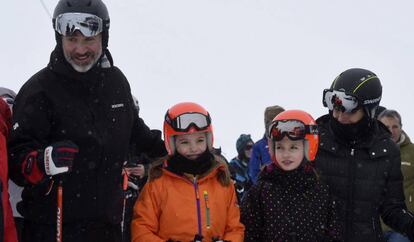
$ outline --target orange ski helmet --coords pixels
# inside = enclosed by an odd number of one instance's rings
[[[319,137],[316,123],[312,116],[306,112],[299,110],[288,110],[282,112],[275,117],[272,122],[269,128],[268,138],[269,148],[269,152],[273,161],[276,162],[275,155],[275,150],[274,142],[281,140],[285,136],[292,140],[304,140],[304,153],[305,158],[309,161],[314,161],[318,148]]]
[[[165,116],[163,128],[164,132],[164,142],[169,155],[174,155],[176,149],[175,148],[174,136],[178,135],[189,134],[199,132],[203,132],[207,133],[207,141],[208,149],[212,150],[213,144],[213,129],[211,123],[211,119],[209,114],[207,110],[200,105],[196,103],[190,102],[183,102],[175,105],[169,108]]]

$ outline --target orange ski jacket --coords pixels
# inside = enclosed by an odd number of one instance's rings
[[[180,176],[160,167],[155,167],[161,171],[160,177],[152,180],[150,175],[150,181],[145,185],[141,194],[135,205],[133,219],[131,227],[132,238],[132,242],[140,242],[149,241],[153,242],[170,240],[177,241],[192,241],[196,235],[200,230],[203,237],[203,241],[212,241],[213,238],[235,242],[243,242],[244,232],[244,226],[240,221],[240,212],[234,187],[231,181],[228,185],[224,185],[219,181],[219,177],[224,175],[229,181],[229,173],[226,166],[217,160],[217,164],[206,175],[198,177],[188,176]]]

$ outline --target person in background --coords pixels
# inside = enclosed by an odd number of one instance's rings
[[[317,119],[320,137],[316,166],[322,180],[329,186],[334,197],[338,204],[340,222],[342,223],[344,240],[348,242],[375,242],[385,241],[381,227],[380,218],[393,229],[406,235],[410,238],[414,238],[414,217],[407,209],[404,201],[403,182],[401,167],[400,153],[397,147],[390,137],[389,131],[374,117],[382,96],[382,85],[377,75],[369,70],[358,68],[353,68],[345,71],[336,77],[329,88],[323,91],[323,105],[328,108],[328,113]]]
[[[164,121],[164,141],[169,155],[152,168],[149,173],[149,180],[144,187],[136,203],[131,227],[132,231],[132,242],[198,241],[221,242],[226,241],[243,242],[244,227],[240,222],[240,214],[235,191],[227,166],[218,156],[214,155],[213,146],[213,130],[209,113],[201,105],[191,102],[183,102],[175,105],[168,109]]]
[[[262,139],[261,139],[255,143],[252,150],[252,154],[249,163],[249,175],[254,185],[257,181],[257,178],[259,173],[263,167],[271,162],[271,161],[268,149],[268,141],[266,135],[269,126],[275,116],[285,110],[281,107],[277,105],[273,106],[270,106],[265,109],[264,113],[264,117],[265,133]]]
[[[214,155],[218,156],[221,160],[227,164],[229,163],[227,158],[224,155],[221,147],[217,148],[213,147],[212,152]]]
[[[23,240],[33,242],[50,242],[58,240],[68,242],[98,241],[103,242],[117,242],[122,240],[121,227],[124,203],[122,176],[123,162],[127,160],[131,143],[136,145],[137,149],[157,158],[167,154],[159,130],[151,130],[137,114],[127,78],[114,64],[108,47],[110,19],[106,5],[100,0],[59,0],[56,5],[52,19],[56,42],[56,47],[52,52],[48,66],[33,75],[21,88],[15,100],[12,128],[8,144],[9,151],[10,177],[17,184],[23,186],[22,201],[17,207],[24,218]]]
[[[248,166],[252,151],[252,146],[253,148],[254,143],[249,134],[241,134],[239,138],[237,139],[236,143],[236,147],[238,155],[231,160],[229,164],[229,169],[233,179],[235,182],[235,184],[238,200],[240,203],[245,193],[249,189],[252,184],[250,177],[248,173]]]
[[[266,166],[260,174],[258,181],[247,193],[242,203],[241,210],[241,220],[246,227],[245,242],[256,242],[287,241],[291,242],[302,241],[310,242],[335,241],[342,241],[340,236],[341,232],[337,218],[335,203],[331,197],[328,186],[320,180],[314,168],[314,161],[318,148],[318,130],[315,120],[306,112],[299,110],[288,110],[276,115],[269,129],[269,151],[271,155],[272,163]]]
[[[125,207],[123,211],[123,219],[121,224],[121,228],[123,235],[123,242],[131,242],[131,224],[133,213],[133,208],[138,197],[140,192],[145,184],[147,180],[148,176],[148,172],[151,161],[149,157],[144,153],[138,149],[139,147],[131,143],[128,160],[124,162],[123,173],[122,171],[123,179],[127,179],[127,185],[124,191]],[[132,95],[135,107],[135,108],[139,117],[140,108],[138,99],[133,95]]]
[[[124,167],[122,175],[127,174],[122,178],[127,180],[127,186],[125,190],[124,189],[125,208],[123,212],[123,219],[121,228],[123,233],[123,242],[131,242],[131,225],[133,214],[133,208],[139,195],[147,181],[148,177],[148,171],[151,163],[151,159],[144,153],[131,153],[129,160],[124,163]]]
[[[374,117],[375,117],[377,120],[379,116],[386,110],[387,110],[387,108],[383,106],[379,105],[375,113]]]
[[[398,145],[400,149],[401,161],[401,168],[404,179],[403,185],[404,185],[405,202],[409,211],[414,211],[414,144],[410,140],[409,136],[403,131],[402,126],[402,121],[401,116],[398,112],[394,110],[389,110],[387,109],[379,114],[378,119],[380,121],[386,126],[391,133],[391,139]],[[384,225],[383,226],[385,233],[384,235],[388,242],[408,242],[410,241],[407,237],[402,234],[395,231],[390,230],[390,228]]]
[[[8,136],[11,129],[11,123],[12,111],[13,99],[11,96],[15,93],[8,89],[0,88],[1,97],[0,100],[0,187],[1,191],[0,216],[0,241],[9,242],[17,242],[18,238],[13,217],[13,214],[9,198],[10,199],[8,191],[8,164],[7,141]]]

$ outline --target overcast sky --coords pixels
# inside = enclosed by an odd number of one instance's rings
[[[140,100],[141,115],[150,127],[161,129],[165,112],[172,105],[181,101],[195,101],[206,107],[210,112],[215,130],[215,146],[222,146],[225,156],[230,159],[236,154],[235,143],[240,133],[249,133],[257,141],[264,133],[263,112],[266,106],[278,104],[288,109],[302,109],[312,114],[315,118],[328,112],[322,105],[322,90],[329,87],[334,78],[341,72],[352,67],[366,68],[376,73],[382,82],[383,88],[382,105],[399,111],[403,118],[403,128],[414,138],[413,86],[412,67],[414,61],[413,0],[349,0],[345,1],[325,0],[300,1],[252,0],[105,0],[111,19],[109,46],[115,63],[129,79],[133,94]],[[56,44],[50,18],[40,0],[2,0],[0,18],[2,36],[0,40],[0,85],[18,91],[28,78],[47,65],[50,53]],[[45,7],[51,14],[57,1],[53,0],[44,0]]]

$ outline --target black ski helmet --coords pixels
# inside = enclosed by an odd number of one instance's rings
[[[69,13],[87,13],[95,15],[102,19],[103,23],[102,36],[102,46],[103,50],[107,48],[108,44],[109,34],[110,20],[108,11],[106,5],[100,0],[60,0],[56,6],[53,15],[52,23],[55,30],[55,24],[56,19],[60,14]],[[55,31],[56,40],[58,45],[62,44],[61,43],[61,35]]]
[[[357,98],[359,103],[364,109],[369,118],[374,118],[376,109],[378,108],[382,95],[382,86],[379,79],[376,74],[368,70],[359,68],[353,68],[347,70],[343,72],[337,77],[336,77],[331,86],[331,90],[341,91],[353,96]]]

